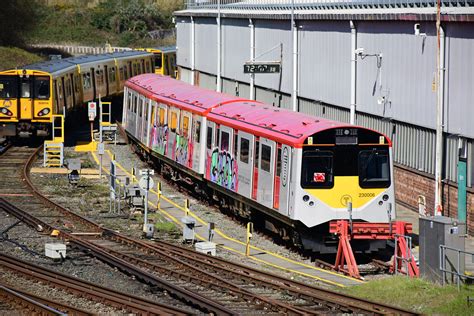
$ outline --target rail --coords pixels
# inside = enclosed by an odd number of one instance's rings
[[[353,9],[385,9],[408,8],[436,8],[437,4],[437,0],[343,0],[294,0],[294,2],[286,0],[245,0],[241,1],[235,0],[185,0],[185,8],[188,10],[211,9],[217,9],[219,5],[221,10],[281,10],[283,11],[292,9],[305,11],[310,10],[322,10]],[[470,0],[459,1],[453,0],[441,0],[441,7],[474,7],[474,1]]]
[[[456,277],[456,281],[458,290],[460,290],[461,278],[470,279],[474,279],[474,277],[467,275],[461,271],[461,260],[465,260],[463,255],[470,255],[474,262],[474,252],[469,252],[455,248],[443,245],[440,245],[440,250],[439,254],[440,270],[442,274],[442,284],[444,287],[448,273],[449,274]],[[456,253],[456,257],[457,261],[452,263],[448,257],[448,251]],[[449,263],[450,269],[447,268],[447,263]]]

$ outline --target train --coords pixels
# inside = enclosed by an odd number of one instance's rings
[[[276,107],[259,102],[200,88],[175,79],[154,74],[143,74],[129,79],[125,82],[122,127],[138,152],[153,163],[164,176],[214,202],[222,209],[240,218],[251,221],[281,240],[313,253],[332,254],[337,250],[338,238],[329,232],[329,222],[341,219],[364,222],[387,223],[395,218],[395,209],[390,207],[395,203],[392,144],[388,137],[374,130],[317,117]],[[364,253],[374,253],[389,249],[385,240],[355,240],[351,242],[354,251]]]
[[[168,76],[175,78],[177,77],[176,54],[176,46],[160,46],[162,47],[148,48],[141,48],[138,50],[146,51],[154,54],[155,64],[155,73]]]
[[[127,51],[121,52],[73,57],[41,62],[25,66],[19,69],[0,71],[0,137],[7,137],[49,135],[54,113],[65,115],[73,109],[78,108],[86,102],[94,100],[100,97],[105,98],[123,93],[124,83],[128,78],[144,73],[154,73],[155,62],[153,53],[141,51]]]

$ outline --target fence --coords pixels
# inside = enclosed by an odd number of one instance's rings
[[[215,9],[220,5],[221,9],[230,10],[290,10],[292,7],[296,10],[313,10],[336,9],[368,9],[379,8],[383,9],[390,8],[434,8],[438,5],[436,0],[296,0],[292,1],[284,0],[245,0],[241,1],[235,0],[185,0],[185,7],[188,9]],[[474,0],[463,0],[459,1],[453,0],[441,0],[441,7],[470,7],[474,6]]]
[[[442,283],[444,287],[448,274],[456,279],[458,290],[460,290],[461,278],[468,279],[474,279],[474,277],[466,275],[465,271],[461,271],[464,266],[465,255],[470,255],[474,263],[474,253],[465,251],[447,246],[443,245],[440,245],[440,261],[440,270],[442,274]],[[452,260],[453,256],[448,256],[448,252],[453,252],[457,255],[453,257],[457,259],[454,263]],[[447,268],[449,264],[449,269]]]

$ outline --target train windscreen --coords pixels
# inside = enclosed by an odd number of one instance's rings
[[[38,76],[34,77],[34,98],[37,99],[46,100],[44,99],[49,99],[50,95],[50,78],[46,76]]]
[[[4,76],[0,76],[0,98],[4,99],[13,98],[17,98],[18,96],[18,77],[16,76],[8,76],[2,75]]]
[[[321,188],[321,189],[334,187],[334,177],[343,176],[358,176],[360,188],[378,188],[390,186],[390,168],[389,151],[387,147],[377,146],[367,148],[356,145],[334,145],[336,146],[314,147],[303,147],[302,171],[301,184],[303,188],[314,189]]]

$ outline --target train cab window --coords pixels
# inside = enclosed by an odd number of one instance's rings
[[[249,140],[241,137],[240,148],[240,161],[247,164],[249,163]]]
[[[86,90],[90,89],[92,85],[91,84],[91,78],[90,73],[84,73],[83,76],[83,89]]]
[[[0,76],[0,98],[17,98],[18,96],[18,81],[17,77],[11,76]]]
[[[159,53],[155,55],[155,68],[161,68],[162,66],[162,55],[163,54]]]
[[[31,90],[31,80],[28,78],[21,78],[20,89],[21,94],[20,95],[21,98],[30,98],[32,97]]]
[[[207,149],[211,149],[212,147],[212,135],[213,131],[212,127],[207,127],[207,141],[206,143]]]
[[[359,185],[363,188],[388,187],[390,186],[390,167],[388,150],[380,150],[375,149],[371,150],[363,150],[359,152]]]
[[[333,188],[333,153],[330,151],[321,151],[317,150],[315,151],[307,151],[303,153],[302,166],[302,171],[301,184],[303,188]]]
[[[260,165],[262,170],[267,172],[271,172],[271,147],[267,145],[264,144],[262,144],[261,150],[262,148],[261,159]]]
[[[229,138],[230,136],[228,132],[222,131],[221,136],[221,151],[225,151],[228,152],[229,148]]]

